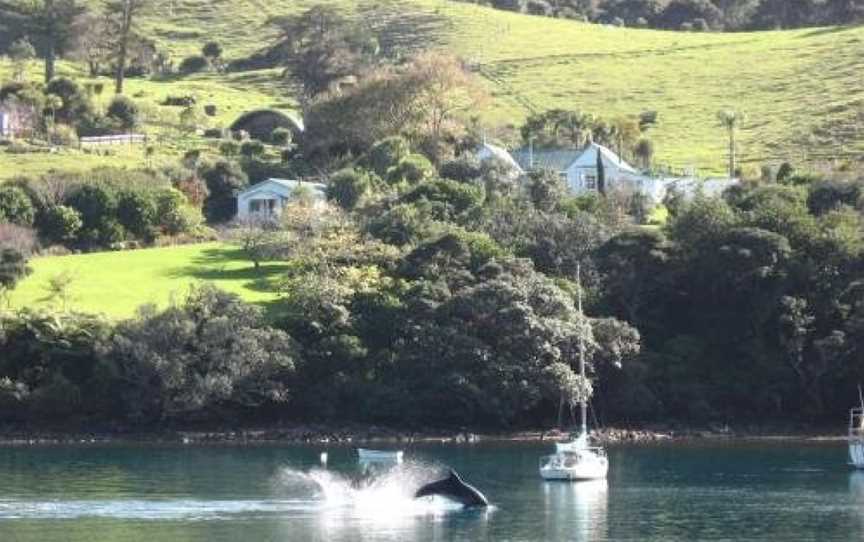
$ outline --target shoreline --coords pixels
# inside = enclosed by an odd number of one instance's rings
[[[530,430],[495,432],[463,430],[431,430],[420,432],[373,426],[347,426],[341,427],[309,424],[283,427],[216,429],[172,429],[135,432],[119,431],[102,431],[0,430],[0,447],[54,446],[59,445],[102,445],[106,444],[129,445],[186,445],[190,446],[280,444],[350,446],[358,444],[379,444],[383,445],[408,444],[547,443],[566,440],[569,433],[556,430]],[[833,433],[804,428],[774,428],[770,426],[764,429],[698,428],[655,429],[649,428],[604,428],[590,433],[602,445],[721,441],[738,442],[778,441],[838,442],[847,440],[846,433]]]

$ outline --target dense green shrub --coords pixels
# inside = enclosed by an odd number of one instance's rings
[[[76,209],[62,205],[49,206],[42,215],[40,222],[40,232],[47,241],[54,243],[68,243],[73,241],[76,237],[83,225],[80,213]]]
[[[425,156],[417,154],[410,154],[401,160],[387,171],[387,180],[392,184],[403,182],[407,182],[412,184],[416,184],[433,177],[436,172],[434,166]]]
[[[405,138],[396,136],[384,139],[375,143],[361,161],[361,165],[373,171],[378,175],[382,177],[393,167],[410,154],[410,146]]]
[[[361,199],[373,186],[373,181],[367,173],[358,171],[351,169],[346,169],[336,173],[331,177],[327,187],[327,194],[328,198],[334,201],[343,209],[350,210],[357,206]]]
[[[205,44],[202,48],[202,55],[209,59],[217,59],[221,58],[223,51],[222,47],[219,43],[214,41],[210,41]]]
[[[32,226],[35,218],[35,209],[33,203],[26,193],[20,188],[16,186],[0,186],[0,222],[9,222],[22,226]]]
[[[179,73],[187,75],[207,70],[209,64],[206,57],[198,55],[192,55],[194,56],[189,56],[183,59],[178,67]]]
[[[107,109],[106,116],[116,122],[121,129],[125,130],[129,130],[136,127],[139,123],[139,109],[136,103],[127,97],[120,95],[113,98]]]
[[[140,239],[149,240],[153,238],[157,220],[157,210],[155,194],[149,191],[125,190],[118,193],[117,200],[117,220],[124,228],[128,232]]]
[[[169,95],[163,100],[162,104],[163,106],[184,107],[188,107],[193,106],[197,103],[197,99],[192,95]]]
[[[862,188],[861,183],[857,182],[839,181],[821,181],[810,186],[807,201],[808,208],[813,215],[821,215],[838,208],[843,205],[855,208],[860,208],[862,203]]]
[[[481,165],[474,159],[467,157],[444,162],[439,169],[440,176],[445,178],[467,183],[482,176]]]
[[[56,120],[71,124],[74,124],[94,115],[93,107],[89,97],[84,89],[73,80],[65,77],[58,77],[51,80],[47,85],[45,89],[46,95],[53,95],[59,97],[61,104],[60,108],[50,112]]]
[[[443,204],[446,210],[444,215],[438,217],[443,220],[449,220],[473,207],[479,206],[483,202],[484,195],[482,187],[470,185],[447,179],[435,179],[420,184],[402,197],[400,201],[407,203],[411,203],[423,200]]]
[[[116,216],[117,203],[115,191],[106,185],[102,184],[85,184],[74,189],[66,200],[65,205],[73,208],[79,212],[81,216],[83,230],[96,231],[104,224]]]
[[[265,153],[265,149],[264,145],[261,141],[255,140],[250,140],[248,141],[244,141],[240,146],[240,152],[244,157],[248,158],[252,158],[260,156]]]
[[[529,195],[534,205],[540,210],[549,211],[555,208],[560,204],[567,193],[567,189],[565,183],[557,173],[553,171],[534,171],[529,174],[528,189]]]
[[[158,193],[156,198],[157,204],[157,214],[160,225],[164,232],[170,235],[175,235],[192,232],[203,223],[203,217],[200,210],[189,205],[186,197],[180,190],[169,188]]]
[[[240,147],[236,141],[232,140],[224,140],[219,143],[219,152],[224,156],[230,158],[238,155]]]
[[[260,309],[242,302],[234,295],[219,291],[212,287],[200,287],[192,290],[183,304],[158,313],[152,309],[144,311],[139,320],[122,323],[106,348],[109,357],[119,366],[126,377],[122,390],[127,417],[138,422],[157,422],[165,420],[224,420],[223,416],[261,405],[282,403],[288,400],[292,375],[299,356],[299,349],[291,338],[283,332],[265,326]]]
[[[14,248],[0,247],[0,294],[5,290],[12,290],[19,281],[28,275],[31,271],[27,264],[27,260],[24,254]]]
[[[48,138],[51,144],[72,147],[77,146],[79,141],[77,132],[74,127],[64,124],[55,124],[50,130],[48,134]]]
[[[273,130],[271,134],[271,142],[275,145],[285,146],[290,144],[292,140],[292,131],[286,128],[280,127]]]
[[[5,405],[0,417],[3,422],[55,423],[80,421],[86,418],[93,420],[117,419],[122,410],[115,367],[97,355],[97,346],[107,339],[111,326],[99,317],[63,311],[39,312],[29,310],[13,314],[9,313],[0,314],[0,350],[4,353],[0,360],[0,404]]]

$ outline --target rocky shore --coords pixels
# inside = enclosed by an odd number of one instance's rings
[[[351,425],[351,426],[303,425],[260,428],[232,428],[138,432],[114,431],[96,432],[30,431],[22,430],[0,431],[0,446],[75,445],[122,443],[202,445],[213,444],[245,444],[268,443],[349,445],[361,443],[398,444],[427,443],[469,444],[483,442],[551,442],[568,439],[568,433],[556,430],[547,430],[500,432],[476,432],[469,430],[411,431],[384,427]],[[727,427],[715,427],[706,429],[684,428],[608,428],[592,431],[592,436],[599,442],[606,444],[629,443],[655,443],[677,441],[715,439],[783,439],[832,440],[845,438],[844,434],[831,434],[806,428],[785,429],[775,428],[753,428],[734,430]]]

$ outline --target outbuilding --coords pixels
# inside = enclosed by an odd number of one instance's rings
[[[239,193],[237,197],[238,207],[237,217],[240,219],[276,217],[280,216],[285,206],[291,201],[298,198],[309,198],[312,203],[316,205],[323,203],[326,199],[325,184],[292,180],[271,178],[267,180],[254,185]]]

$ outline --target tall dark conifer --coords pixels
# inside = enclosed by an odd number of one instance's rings
[[[597,162],[596,166],[597,172],[597,187],[600,194],[606,196],[606,183],[605,166],[603,162],[601,150],[597,146]]]

